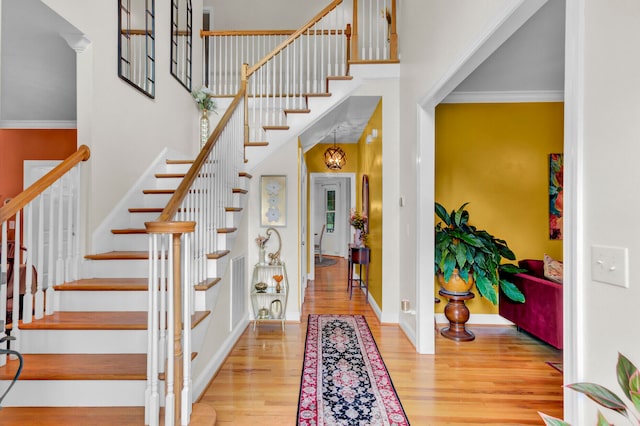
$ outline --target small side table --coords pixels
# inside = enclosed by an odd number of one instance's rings
[[[354,281],[357,282],[356,288],[366,288],[366,299],[368,303],[368,282],[369,274],[370,252],[370,248],[365,246],[360,247],[349,244],[349,251],[348,274],[348,289],[350,293],[350,300],[352,297],[352,293],[354,286]],[[359,278],[355,279],[353,277],[353,265],[359,265]],[[365,267],[366,278],[362,280],[362,268],[363,264]]]
[[[475,295],[471,292],[463,294],[453,294],[440,290],[439,293],[442,296],[447,298],[448,302],[444,310],[446,318],[449,320],[449,326],[440,330],[441,335],[455,341],[471,341],[475,339],[475,335],[470,331],[465,328],[465,324],[469,319],[470,314],[468,308],[465,304],[466,300],[474,299]]]

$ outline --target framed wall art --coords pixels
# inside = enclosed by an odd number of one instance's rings
[[[260,179],[260,224],[264,227],[281,227],[286,226],[286,176],[282,175],[263,175]]]
[[[549,154],[549,235],[552,240],[563,240],[563,154]]]

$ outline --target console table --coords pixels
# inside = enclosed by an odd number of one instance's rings
[[[366,299],[368,302],[368,282],[369,274],[370,252],[370,248],[365,246],[356,246],[351,244],[349,245],[348,268],[348,289],[350,293],[350,300],[352,297],[352,293],[354,286],[357,288],[365,288],[366,292]],[[359,277],[356,279],[353,278],[353,265],[359,265]],[[366,277],[363,281],[362,274],[362,268],[364,264]],[[358,284],[354,284],[355,281]]]

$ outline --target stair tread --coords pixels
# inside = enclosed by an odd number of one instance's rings
[[[172,178],[184,178],[186,175],[186,173],[156,173],[154,176],[157,178],[161,179]]]
[[[143,194],[171,194],[175,193],[175,189],[145,189],[144,191],[143,189]]]
[[[289,130],[290,127],[285,125],[285,126],[267,125],[261,127],[265,130]]]
[[[72,312],[57,312],[27,324],[20,321],[20,328],[23,330],[147,330],[148,311],[76,311]],[[209,314],[209,311],[198,311],[192,317],[192,326],[196,325]]]
[[[331,93],[306,93],[302,95],[306,97],[328,97],[332,96]]]
[[[268,146],[269,144],[269,142],[263,141],[252,141],[244,143],[245,148],[246,147],[259,147]]]
[[[195,285],[195,290],[198,291],[205,291],[219,283],[222,279],[218,277],[214,278],[209,278]]]
[[[309,113],[312,111],[309,109],[284,109],[283,113],[284,112],[286,114],[304,114]]]
[[[24,354],[24,366],[19,380],[146,380],[146,365],[147,357],[145,353],[140,354]],[[6,365],[0,368],[0,380],[11,380],[15,374],[19,364],[17,360],[8,360]]]
[[[56,291],[82,290],[87,291],[146,291],[148,288],[148,278],[92,278],[90,279],[82,279],[53,286]]]
[[[248,194],[248,190],[240,188],[233,188],[232,191],[232,193]]]
[[[177,160],[167,159],[166,162],[166,164],[191,164],[195,161],[193,160]]]
[[[125,234],[123,235],[132,234],[146,234],[146,229],[144,228],[124,228],[120,229],[112,229],[111,232],[112,234],[116,234],[120,235]]]
[[[239,172],[239,177],[244,177],[250,179],[252,179],[253,176],[250,174],[246,172]]]
[[[240,207],[225,207],[225,211],[230,212],[241,212],[243,209]]]
[[[353,80],[353,76],[329,76],[328,75],[327,80]]]
[[[112,251],[108,252],[86,255],[85,257],[86,259],[97,260],[144,260],[148,259],[148,251]]]
[[[142,208],[130,208],[127,210],[131,213],[160,213],[163,211],[163,207],[144,207]]]
[[[231,233],[232,233],[238,230],[237,229],[236,227],[229,227],[225,228],[219,228],[218,227],[217,232],[222,234]]]
[[[218,250],[218,251],[211,253],[207,254],[207,258],[210,259],[219,259],[229,254],[230,252],[230,250]]]

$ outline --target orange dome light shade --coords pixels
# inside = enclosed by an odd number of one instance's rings
[[[324,162],[328,169],[335,170],[340,170],[345,165],[346,161],[346,154],[341,148],[336,146],[336,132],[334,129],[334,142],[333,147],[328,147],[324,154]]]

